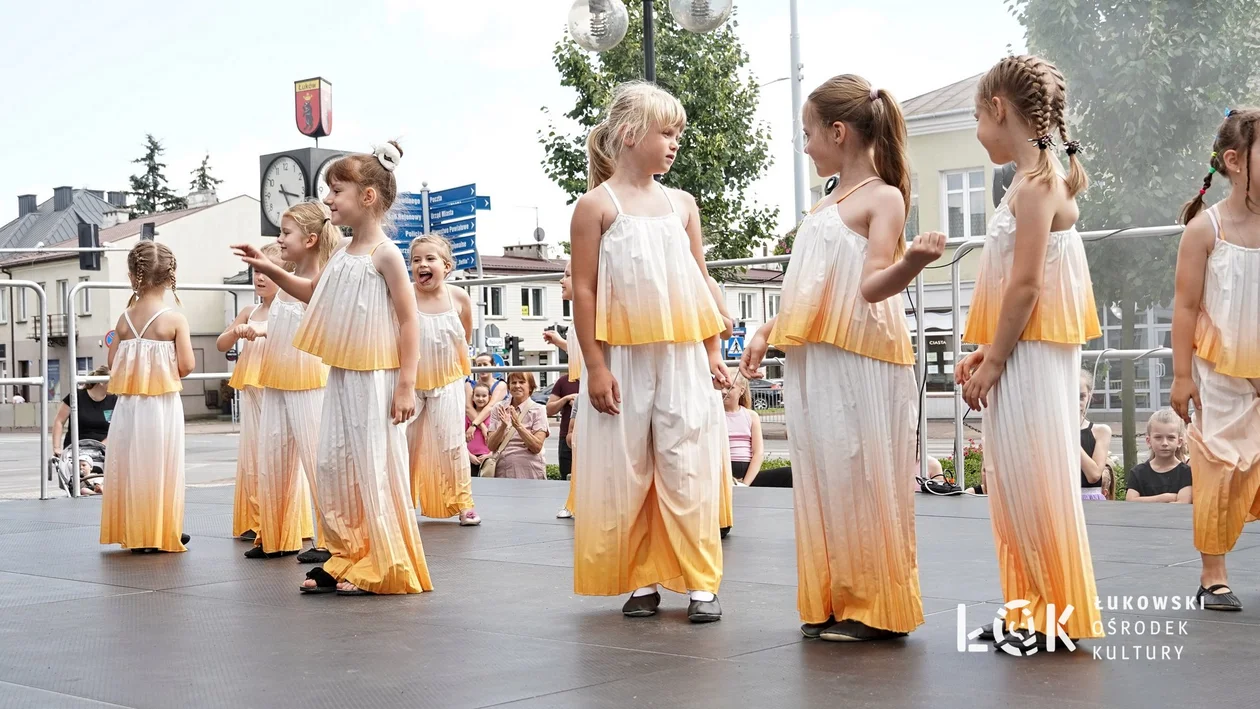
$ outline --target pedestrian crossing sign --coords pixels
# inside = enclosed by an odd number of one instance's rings
[[[726,341],[726,359],[733,359],[741,356],[744,349],[744,345],[743,338],[739,337],[734,337]]]

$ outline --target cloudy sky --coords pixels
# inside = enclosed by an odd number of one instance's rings
[[[222,198],[258,192],[258,155],[311,144],[293,125],[293,81],[319,75],[333,82],[334,131],[322,146],[354,150],[397,136],[407,152],[398,174],[403,189],[418,190],[425,180],[435,189],[475,182],[495,207],[478,218],[483,252],[497,255],[501,246],[530,240],[536,213],[552,244],[565,239],[569,214],[563,193],[542,173],[536,131],[546,125],[541,106],[565,111],[573,102],[550,61],[551,49],[564,32],[569,0],[355,0],[167,2],[131,0],[49,3],[0,0],[1,85],[6,93],[0,123],[0,225],[17,216],[17,194],[35,193],[44,201],[58,184],[106,190],[126,189],[147,131],[166,145],[167,176],[176,189],[186,191],[190,172],[208,151]],[[858,72],[903,100],[987,69],[1010,48],[1024,49],[1023,31],[1000,0],[884,0],[880,3],[799,0],[805,93],[835,73]],[[788,0],[736,0],[738,30],[751,59],[748,69],[762,83],[790,74]],[[754,190],[758,201],[780,206],[786,229],[793,203],[790,87],[786,81],[764,88],[759,116],[771,126],[774,165]]]

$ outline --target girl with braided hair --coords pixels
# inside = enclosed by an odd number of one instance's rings
[[[1179,248],[1172,329],[1174,380],[1171,390],[1171,406],[1189,425],[1190,464],[1193,470],[1194,542],[1202,557],[1201,584],[1197,595],[1205,609],[1240,612],[1242,605],[1227,583],[1225,556],[1239,540],[1243,524],[1260,517],[1260,182],[1252,178],[1260,169],[1260,109],[1230,109],[1217,132],[1208,173],[1197,196],[1184,206],[1181,219],[1186,225]],[[1217,173],[1229,180],[1230,194],[1204,211],[1204,196]],[[1189,402],[1196,404],[1193,418],[1189,410]]]
[[[181,380],[196,367],[187,318],[163,304],[166,291],[176,289],[176,260],[168,246],[151,241],[139,241],[128,254],[127,263],[133,294],[116,327],[117,336],[109,346],[108,361],[111,373],[108,391],[118,397],[111,424],[109,454],[106,459],[100,535],[100,544],[118,544],[135,552],[185,552],[189,536],[183,533],[184,493],[184,414],[180,398]],[[144,324],[138,328],[133,323],[138,320]]]
[[[958,363],[955,378],[972,410],[986,408],[984,442],[988,472],[986,476],[1004,599],[1026,601],[1030,628],[1043,648],[1048,641],[1042,631],[1060,624],[1070,639],[1102,636],[1091,555],[1082,511],[1078,397],[1081,345],[1101,335],[1083,243],[1075,225],[1080,213],[1075,198],[1088,182],[1076,156],[1080,145],[1068,139],[1065,114],[1066,88],[1063,76],[1051,63],[1034,56],[1008,56],[996,64],[980,81],[977,97],[977,136],[995,164],[1015,163],[1017,174],[990,221],[964,339],[981,347]],[[1071,167],[1062,177],[1058,160],[1050,154],[1056,134],[1065,141]],[[981,638],[994,639],[993,628],[987,628]]]

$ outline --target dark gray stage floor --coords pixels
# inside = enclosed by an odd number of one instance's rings
[[[1251,526],[1230,558],[1232,582],[1249,610],[1231,615],[1199,611],[1103,610],[1107,621],[1186,620],[1175,636],[1115,635],[1076,652],[1018,658],[992,652],[957,652],[957,604],[966,603],[969,628],[991,619],[1000,593],[985,499],[920,498],[917,517],[926,624],[905,641],[860,645],[804,641],[798,632],[790,490],[737,489],[736,527],[725,544],[724,621],[702,627],[686,623],[684,598],[667,594],[660,616],[629,620],[619,614],[621,601],[572,595],[571,523],[553,518],[567,491],[562,483],[478,479],[474,487],[484,525],[466,529],[447,521],[423,521],[421,529],[436,591],[412,597],[303,597],[296,590],[306,568],[289,559],[245,561],[246,544],[229,538],[232,488],[189,489],[186,521],[193,541],[187,554],[138,556],[97,545],[99,500],[0,501],[0,707],[302,707],[797,707],[1055,707],[1242,706],[1254,704],[1260,656],[1260,527]],[[1086,509],[1101,595],[1185,596],[1196,590],[1199,564],[1191,544],[1189,507],[1092,502]],[[1159,657],[1167,646],[1171,659],[1146,660],[1149,647]]]

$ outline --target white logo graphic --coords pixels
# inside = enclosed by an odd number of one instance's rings
[[[1037,644],[1037,631],[1029,600],[1018,599],[1007,603],[998,610],[992,628],[994,638],[993,646],[1013,656],[1028,656],[1036,654],[1041,649]],[[1047,652],[1054,652],[1058,642],[1062,643],[1068,651],[1076,651],[1076,646],[1067,634],[1064,625],[1075,610],[1070,604],[1056,619],[1054,604],[1047,604],[1044,647]],[[957,606],[957,648],[959,652],[988,652],[990,645],[968,642],[977,639],[983,631],[981,627],[967,633],[965,603]],[[1008,622],[1011,611],[1019,611],[1019,617]]]

